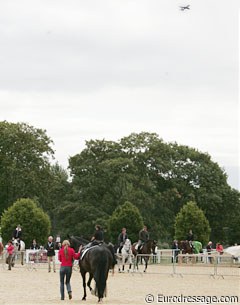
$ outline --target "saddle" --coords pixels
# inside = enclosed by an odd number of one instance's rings
[[[100,245],[92,245],[94,246],[90,246],[82,250],[81,254],[80,255],[80,260],[82,260],[87,252],[91,249],[98,247]]]

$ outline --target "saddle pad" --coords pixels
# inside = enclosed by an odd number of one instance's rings
[[[99,247],[99,245],[97,245],[84,249],[81,255],[80,260],[82,260],[86,253],[91,249],[96,248],[94,247]]]

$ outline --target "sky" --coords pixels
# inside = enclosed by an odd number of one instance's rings
[[[54,141],[55,159],[66,169],[68,165],[68,158],[83,151],[86,141],[100,139],[116,141],[133,133],[148,132],[157,133],[166,143],[173,142],[195,148],[204,153],[208,153],[228,175],[228,183],[234,188],[240,190],[239,124],[238,119],[240,114],[239,105],[239,12],[240,2],[236,0],[103,0],[9,0],[1,1],[0,22],[0,121],[17,122],[25,122],[32,126],[46,130],[47,135]],[[179,6],[190,5],[190,9],[181,11]]]

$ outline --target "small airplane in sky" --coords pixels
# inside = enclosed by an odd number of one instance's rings
[[[180,6],[180,10],[185,11],[183,10],[190,9],[190,5],[186,5],[188,6]]]

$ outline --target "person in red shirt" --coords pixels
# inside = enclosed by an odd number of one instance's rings
[[[69,298],[70,299],[72,299],[72,293],[70,281],[72,273],[72,267],[74,259],[79,259],[81,247],[79,249],[78,253],[75,253],[74,249],[70,247],[70,243],[68,240],[64,240],[62,244],[62,248],[60,249],[58,254],[58,258],[61,263],[60,272],[60,286],[61,300],[64,300],[64,280],[66,277],[66,286]]]
[[[7,248],[7,258],[6,262],[8,265],[8,270],[11,270],[12,261],[15,248],[14,247],[11,240],[9,240]]]

